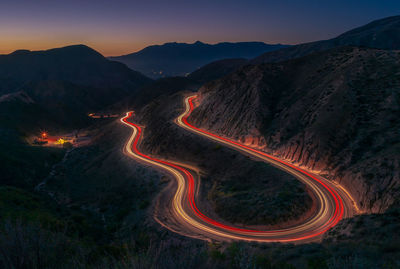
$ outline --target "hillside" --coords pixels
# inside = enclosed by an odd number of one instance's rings
[[[155,45],[147,47],[140,51],[126,55],[115,57],[110,57],[111,60],[115,60],[123,63],[135,70],[137,70],[150,77],[155,78],[159,78],[171,76],[184,76],[194,71],[202,66],[214,61],[229,58],[253,58],[263,53],[283,48],[288,46],[279,44],[275,45],[271,45],[260,42],[219,43],[214,45],[203,43],[198,41],[192,44],[182,43],[166,43],[162,45]]]
[[[4,115],[0,122],[7,121],[8,125],[14,123],[18,128],[26,124],[31,125],[33,121],[27,121],[27,119],[37,118],[37,124],[53,122],[52,127],[56,123],[67,126],[79,126],[87,122],[87,113],[100,109],[136,92],[141,87],[151,82],[151,80],[137,72],[131,70],[121,63],[109,61],[100,54],[92,49],[83,45],[78,45],[43,51],[17,51],[8,55],[0,55],[0,101],[0,110]],[[23,101],[29,101],[29,107],[35,107],[28,113],[23,112],[28,109]],[[20,98],[10,98],[14,96],[25,96],[24,100]]]
[[[194,111],[189,120],[196,125],[257,147],[316,171],[342,183],[354,196],[363,210],[370,212],[383,212],[398,199],[400,151],[399,131],[400,78],[400,51],[388,51],[373,49],[346,47],[318,53],[290,61],[273,64],[248,65],[225,77],[207,84],[200,89],[201,103]]]
[[[81,85],[96,87],[120,88],[129,91],[133,91],[145,83],[149,82],[149,79],[137,72],[131,70],[121,63],[109,61],[96,51],[84,45],[76,45],[66,47],[41,51],[16,51],[7,55],[0,55],[0,81],[2,81],[0,88],[0,93],[6,93],[15,91],[28,82],[50,80],[63,81]]]
[[[136,121],[145,126],[145,136],[140,146],[143,152],[169,160],[184,160],[197,167],[201,172],[201,192],[199,206],[208,216],[230,222],[251,225],[277,225],[281,227],[285,227],[298,220],[311,211],[312,202],[304,185],[292,176],[270,165],[260,161],[256,161],[232,149],[226,148],[206,139],[196,136],[177,126],[173,121],[183,110],[183,93],[176,93],[166,96],[159,97],[137,111],[137,117]],[[277,183],[276,178],[280,179]]]
[[[391,50],[400,49],[400,16],[394,16],[374,21],[366,25],[354,29],[344,33],[333,39],[326,40],[302,44],[272,52],[268,52],[252,60],[252,63],[256,64],[258,63],[277,62],[304,56],[313,52],[321,51],[342,46],[358,46]]]

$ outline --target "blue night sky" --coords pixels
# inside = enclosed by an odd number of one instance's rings
[[[79,43],[89,45],[107,56],[127,53],[136,51],[148,45],[174,41],[191,43],[197,40],[210,43],[225,41],[263,41],[269,43],[286,43],[293,44],[331,38],[348,30],[367,23],[373,20],[400,14],[400,0],[360,1],[345,0],[329,1],[321,1],[249,0],[245,1],[231,0],[198,1],[156,0],[139,1],[109,0],[72,0],[66,1],[50,0],[1,0],[0,5],[0,54],[12,52],[17,49],[43,49]]]

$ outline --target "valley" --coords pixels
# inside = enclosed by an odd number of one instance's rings
[[[168,42],[161,45],[150,45],[139,51],[115,57],[108,57],[85,45],[74,45],[42,50],[18,50],[0,57],[0,268],[7,268],[238,268],[299,269],[322,268],[400,268],[400,81],[400,15],[377,20],[329,39],[292,45],[258,42]]]

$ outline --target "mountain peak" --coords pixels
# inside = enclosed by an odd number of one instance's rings
[[[27,54],[31,52],[32,51],[24,49],[21,49],[17,50],[13,51],[15,52],[10,53],[10,55],[23,55]]]
[[[75,45],[71,45],[63,47],[52,49],[45,51],[45,52],[65,55],[67,54],[71,56],[72,57],[77,57],[88,56],[100,58],[104,58],[104,56],[95,50],[83,44],[77,44]]]

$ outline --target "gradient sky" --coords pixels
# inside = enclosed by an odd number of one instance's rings
[[[248,0],[244,1],[234,0],[200,0],[196,1],[162,0],[131,1],[125,0],[71,0],[67,1],[51,0],[0,0],[0,54],[9,53],[17,49],[37,50],[74,44],[85,44],[92,47],[107,56],[125,54],[139,50],[148,45],[157,44],[174,41],[191,43],[197,40],[209,43],[215,43],[223,41],[263,41],[269,43],[286,43],[293,44],[331,38],[348,30],[376,19],[394,15],[400,15],[400,0],[338,0],[334,1],[314,0]]]

